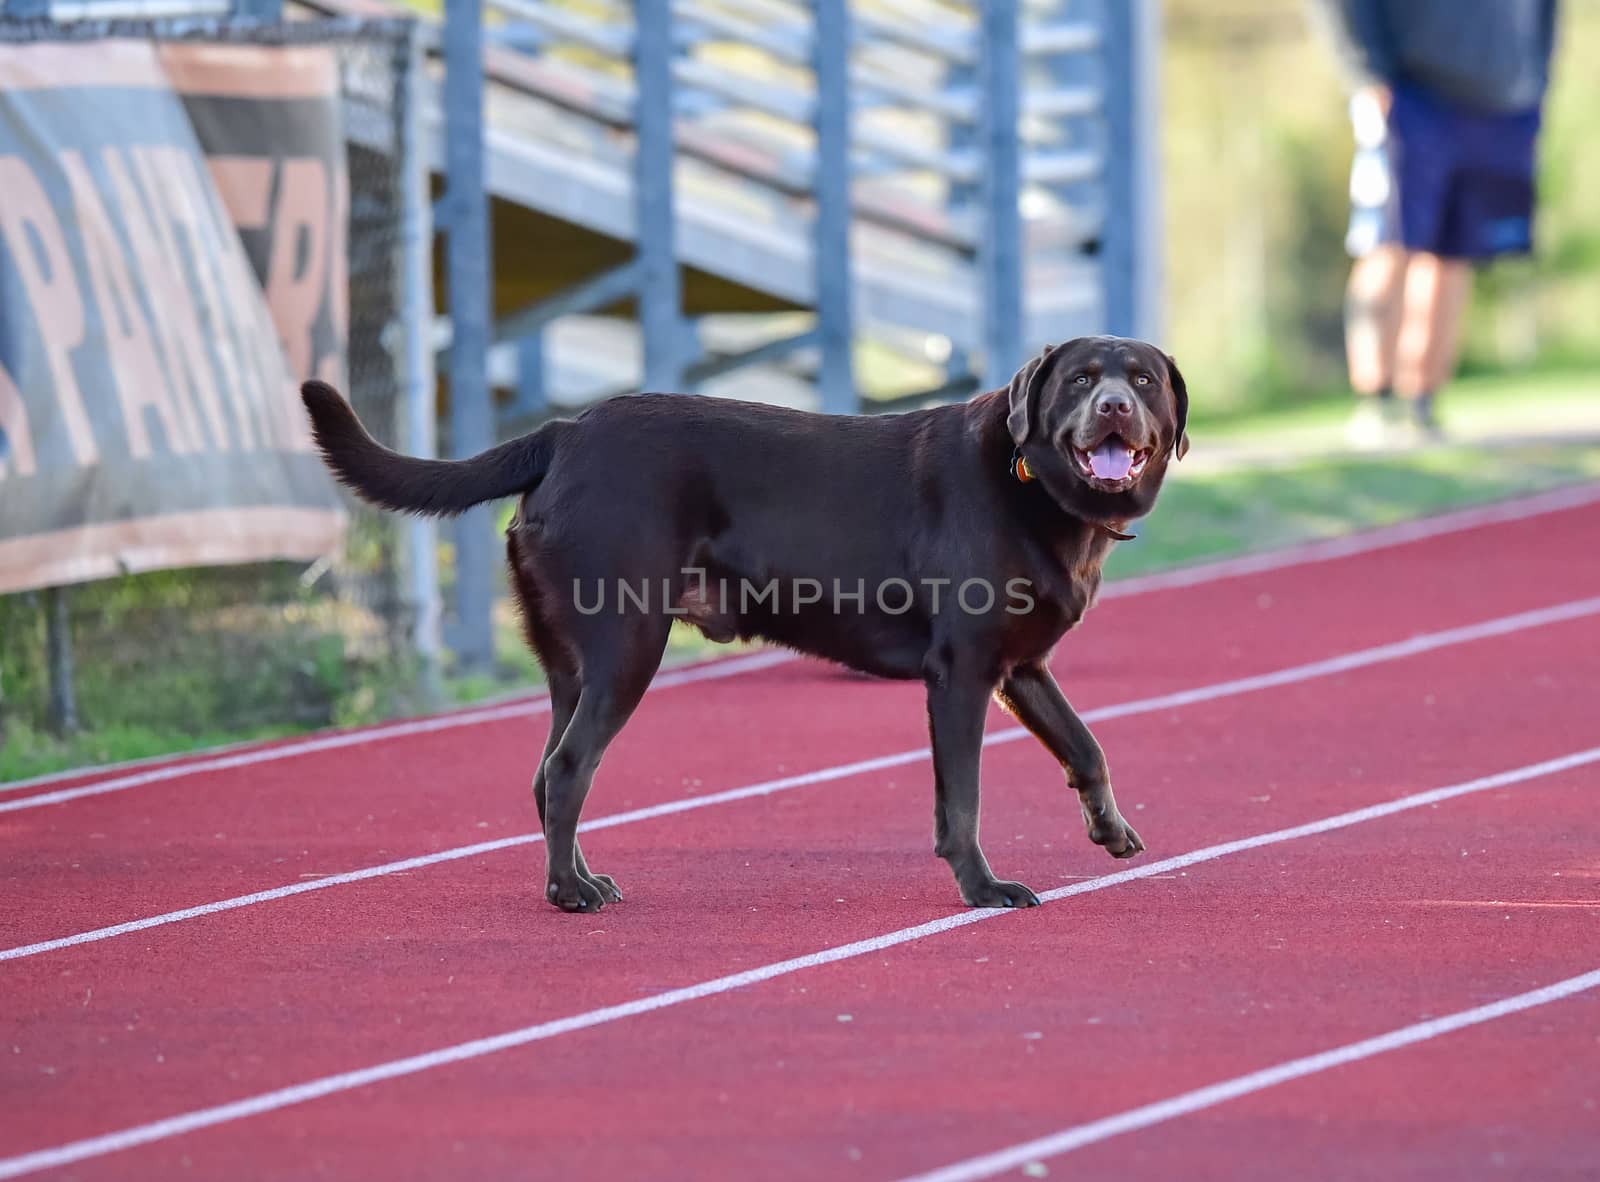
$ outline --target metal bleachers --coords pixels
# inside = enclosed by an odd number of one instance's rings
[[[1152,38],[1153,0],[1050,0],[964,4],[917,0],[799,3],[788,0],[680,0],[633,4],[602,0],[488,0],[483,11],[485,180],[493,205],[493,307],[488,368],[503,428],[514,429],[545,409],[639,387],[713,389],[845,410],[856,406],[857,384],[825,345],[848,339],[873,350],[873,373],[914,375],[940,393],[959,394],[1008,372],[1029,348],[1087,330],[1147,328],[1136,293],[1146,288],[1156,183],[1147,142],[1149,80],[1141,60]],[[454,125],[437,68],[426,120],[432,160],[442,175]],[[304,0],[316,12],[367,15],[386,10],[380,0]],[[652,134],[665,138],[661,175],[646,170]],[[906,382],[866,381],[868,396],[906,392]],[[657,94],[637,81],[659,53]],[[442,52],[452,26],[433,25],[431,45]],[[449,199],[439,205],[440,229],[450,229]],[[435,343],[453,339],[447,317]],[[627,306],[645,308],[642,327]]]

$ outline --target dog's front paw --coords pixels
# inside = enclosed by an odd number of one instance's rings
[[[621,902],[623,897],[615,881],[611,876],[590,871],[587,875],[587,881],[599,891],[605,903],[614,903]]]
[[[547,884],[546,894],[547,900],[565,912],[588,913],[602,909],[606,901],[600,887],[581,877],[574,876],[570,881],[563,882],[551,881]]]
[[[1020,882],[990,879],[969,887],[964,885],[961,889],[963,900],[972,907],[1003,908],[1033,907],[1040,905],[1041,901],[1033,891]]]
[[[1097,816],[1086,804],[1083,813],[1090,841],[1105,848],[1114,857],[1121,859],[1131,858],[1145,849],[1144,843],[1132,826],[1115,810]]]

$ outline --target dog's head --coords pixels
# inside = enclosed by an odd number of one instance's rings
[[[1049,348],[1018,371],[1009,388],[1008,428],[1031,472],[1063,508],[1090,521],[1117,521],[1142,516],[1152,508],[1171,458],[1182,458],[1189,446],[1186,430],[1188,400],[1185,382],[1174,360],[1150,343],[1127,338],[1085,337]]]

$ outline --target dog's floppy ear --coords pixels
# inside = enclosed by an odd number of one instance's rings
[[[1188,410],[1188,396],[1185,381],[1172,355],[1165,355],[1169,380],[1174,393],[1177,409],[1177,414],[1173,453],[1176,459],[1182,460],[1189,450],[1190,444],[1186,430]]]
[[[1011,380],[1008,391],[1009,405],[1007,424],[1014,442],[1019,446],[1025,441],[1031,428],[1030,418],[1033,386],[1054,346],[1047,345],[1039,355],[1031,359],[1020,368]]]

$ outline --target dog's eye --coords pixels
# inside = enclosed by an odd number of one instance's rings
[[[1148,386],[1151,380],[1149,376],[1145,374],[1137,374],[1134,379],[1134,383],[1139,386]]]
[[[1089,377],[1085,374],[1078,374],[1074,380],[1075,384],[1082,386],[1089,384]]]

